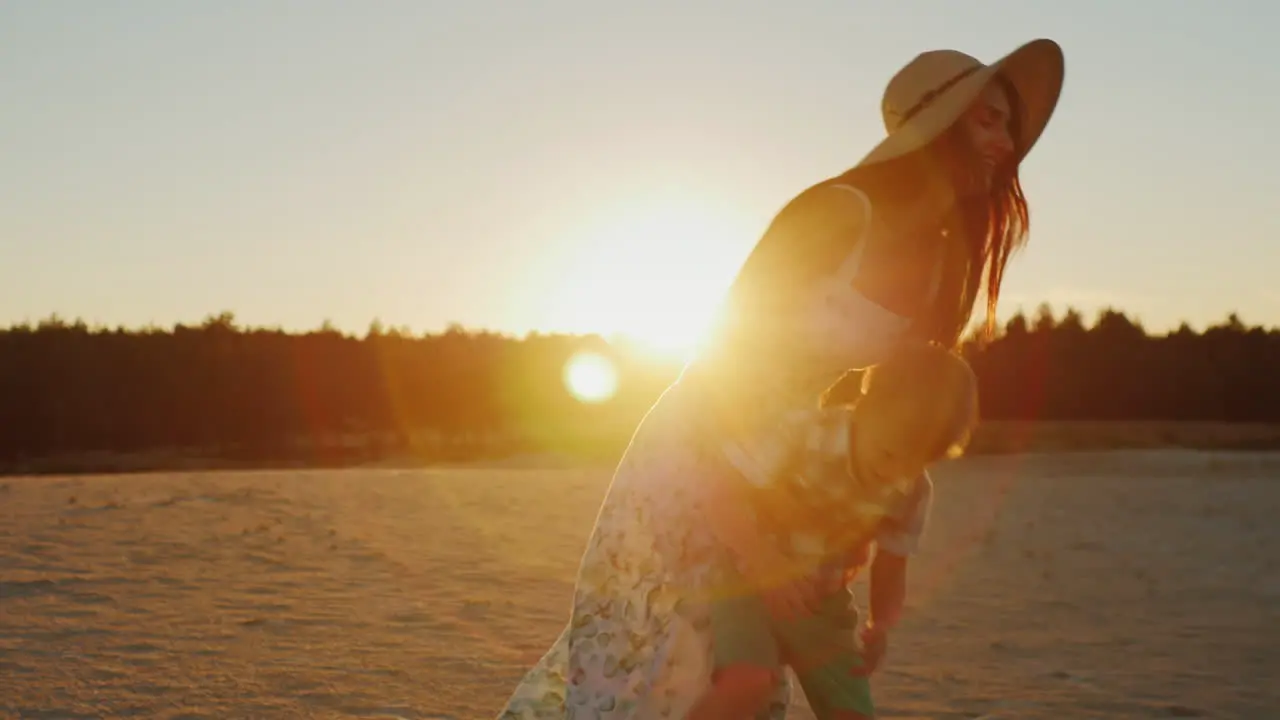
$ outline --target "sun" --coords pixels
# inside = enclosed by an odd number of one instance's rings
[[[713,203],[683,195],[649,200],[599,213],[581,232],[566,266],[555,312],[561,324],[579,332],[622,335],[664,356],[685,358],[695,350],[739,264],[750,249],[753,236],[748,218]]]
[[[612,362],[605,356],[592,352],[579,352],[572,356],[565,365],[563,377],[566,388],[579,401],[593,404],[607,401],[613,397],[617,390],[618,380],[617,371]]]

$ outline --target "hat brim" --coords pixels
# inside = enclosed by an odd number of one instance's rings
[[[998,76],[1003,76],[1015,89],[1021,102],[1022,115],[1018,142],[1020,153],[1016,161],[1021,162],[1037,142],[1055,111],[1064,81],[1065,67],[1063,51],[1057,43],[1048,39],[1037,39],[1022,45],[996,62],[982,67],[955,84],[870,151],[857,165],[863,166],[881,163],[908,155],[923,148],[945,133],[975,102],[989,83]]]

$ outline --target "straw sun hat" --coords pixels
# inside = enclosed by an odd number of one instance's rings
[[[1036,39],[1023,45],[989,66],[964,53],[953,50],[935,50],[922,53],[896,73],[887,85],[882,102],[882,113],[888,136],[865,156],[859,165],[871,165],[907,155],[924,147],[947,131],[978,98],[986,86],[998,75],[1007,79],[1016,90],[1022,111],[1017,161],[1021,162],[1043,131],[1056,107],[1064,79],[1064,58],[1060,46],[1052,40]]]

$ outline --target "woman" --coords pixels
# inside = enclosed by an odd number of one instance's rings
[[[1028,216],[1017,167],[1039,137],[1057,104],[1063,78],[1063,56],[1056,42],[1036,39],[989,66],[952,49],[921,53],[889,82],[881,105],[888,136],[851,171],[808,188],[781,210],[740,271],[706,348],[644,418],[615,473],[579,568],[570,624],[518,687],[499,716],[504,719],[555,718],[683,718],[711,682],[711,641],[706,604],[737,574],[760,590],[772,612],[784,617],[803,613],[814,600],[802,582],[788,582],[780,554],[761,540],[735,484],[768,466],[777,422],[790,409],[813,406],[821,390],[848,368],[871,366],[905,341],[932,340],[954,347],[967,327],[982,284],[986,286],[986,319],[990,329],[1006,262],[1027,235]],[[788,687],[781,683],[774,716],[784,716]]]

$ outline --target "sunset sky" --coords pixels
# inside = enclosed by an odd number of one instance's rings
[[[0,325],[58,314],[114,325],[173,324],[229,309],[244,323],[311,329],[327,318],[346,330],[362,331],[374,317],[421,332],[452,322],[519,333],[530,329],[625,332],[679,347],[703,321],[772,214],[797,190],[852,164],[882,136],[879,99],[889,75],[921,50],[951,46],[990,61],[1034,36],[1054,37],[1067,53],[1067,79],[1058,113],[1024,168],[1033,215],[1032,244],[1008,271],[1006,313],[1044,301],[1086,310],[1116,304],[1159,330],[1186,319],[1199,328],[1237,309],[1247,322],[1280,326],[1280,214],[1268,209],[1280,196],[1280,55],[1274,40],[1280,12],[1264,2],[859,1],[657,0],[648,3],[576,0],[374,0],[58,1],[0,2]]]

